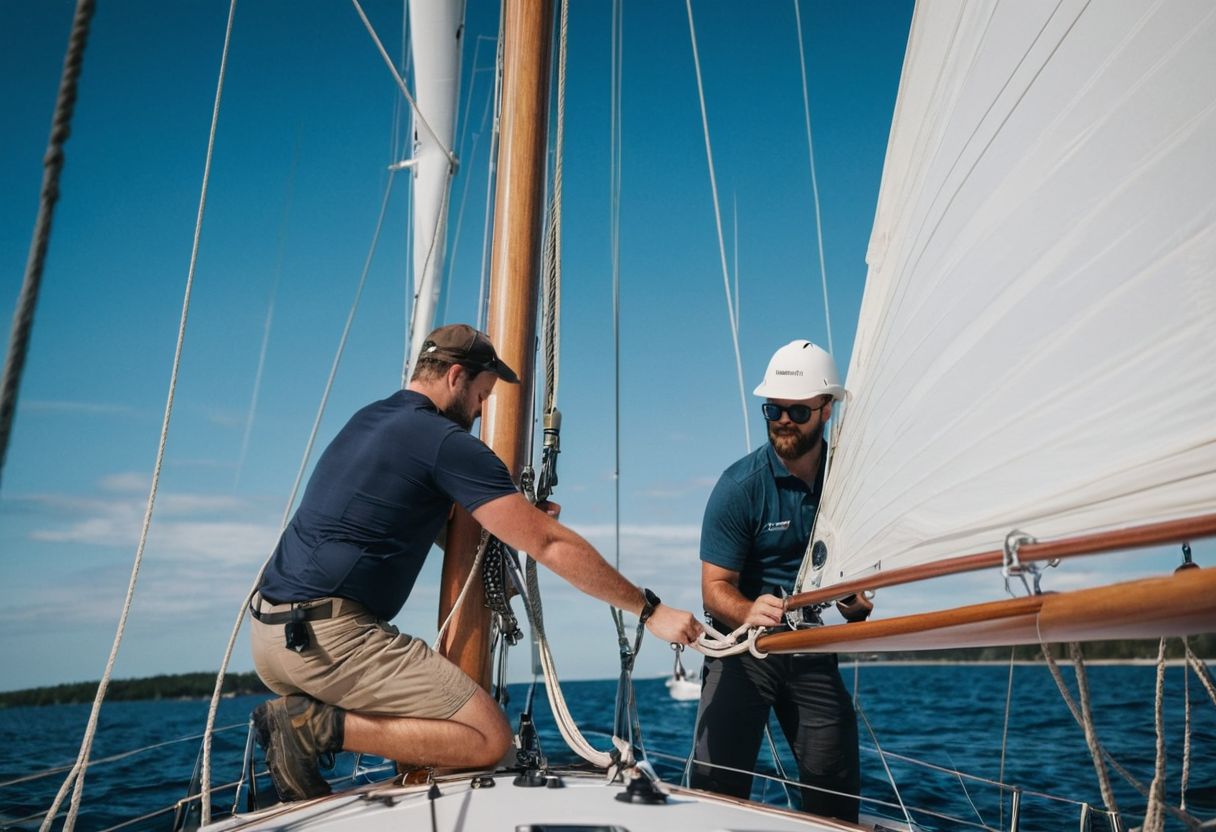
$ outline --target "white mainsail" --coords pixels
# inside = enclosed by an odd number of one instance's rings
[[[1168,2],[960,2],[920,3],[914,17],[868,256],[869,272],[847,383],[852,393],[814,535],[828,550],[821,585],[968,553],[997,550],[1013,528],[1044,539],[1211,513],[1216,510],[1216,169],[1216,7],[1205,0]]]

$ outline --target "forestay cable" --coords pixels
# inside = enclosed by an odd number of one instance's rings
[[[800,10],[800,0],[793,0],[796,23],[801,75],[802,95],[815,218],[826,328],[829,353],[835,356],[833,344],[824,249],[820,202],[813,148],[806,65]]]
[[[737,323],[731,293],[729,271],[727,264],[718,193],[708,122],[691,0],[686,0],[686,5],[697,87],[707,158],[719,252],[732,340],[734,350],[738,382],[741,399],[745,437],[745,451],[751,452],[750,424],[739,343]]]
[[[84,778],[102,704],[106,694],[129,614],[148,537],[170,425],[198,256],[210,174],[237,0],[231,0],[224,40],[218,77],[188,271],[177,335],[169,385],[150,488],[126,594],[109,656],[92,707],[77,759],[55,798],[40,828],[40,832],[49,830],[69,787],[74,786],[70,808],[62,828],[64,832],[70,832],[74,829],[82,795]]]

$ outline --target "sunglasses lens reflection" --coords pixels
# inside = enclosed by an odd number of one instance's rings
[[[803,424],[807,422],[814,411],[820,408],[813,409],[806,405],[797,404],[786,407],[769,402],[762,405],[762,411],[766,421],[779,421],[784,413],[788,414],[791,421],[797,424]]]

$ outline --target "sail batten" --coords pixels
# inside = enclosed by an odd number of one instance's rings
[[[1216,139],[1216,104],[1206,80],[1216,76],[1216,14],[1208,3],[1187,1],[1149,6],[1067,0],[1060,3],[937,3],[918,6],[912,29],[868,255],[870,268],[847,383],[851,392],[814,536],[827,550],[826,565],[813,578],[826,586],[860,576],[998,548],[1015,527],[1046,540],[1216,513],[1216,387],[1208,379],[1216,360],[1216,169],[1209,162]]]

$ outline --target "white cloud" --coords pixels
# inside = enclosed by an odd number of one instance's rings
[[[65,400],[22,400],[19,405],[20,409],[25,410],[47,412],[104,414],[133,414],[137,412],[130,406],[110,403],[73,401]]]

